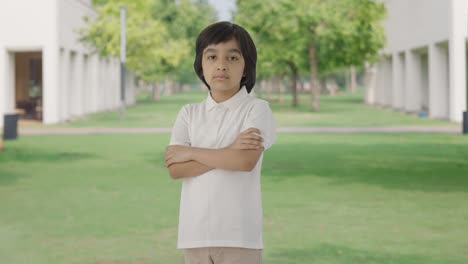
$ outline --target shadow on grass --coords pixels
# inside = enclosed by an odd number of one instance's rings
[[[94,158],[97,155],[90,153],[86,153],[69,151],[55,152],[50,152],[38,149],[25,148],[13,147],[9,147],[0,157],[0,164],[10,162],[71,162],[86,159]]]
[[[329,178],[331,184],[346,184],[361,183],[375,185],[390,189],[416,190],[430,192],[468,192],[468,149],[464,146],[453,144],[447,144],[443,146],[437,146],[433,144],[409,143],[352,145],[332,143],[313,143],[306,142],[299,144],[277,144],[270,150],[265,153],[265,159],[263,163],[262,177],[269,177],[274,181],[288,180],[292,177],[312,176]]]
[[[26,175],[13,171],[14,167],[25,166],[22,164],[26,164],[38,162],[42,163],[47,162],[74,162],[86,159],[96,158],[96,154],[67,151],[55,152],[33,148],[27,148],[23,146],[10,145],[0,154],[0,185],[4,185],[13,183],[20,178],[28,177],[34,172],[32,171]]]
[[[14,171],[10,168],[11,169],[0,167],[0,186],[12,184],[21,178],[29,177],[30,175],[19,174],[19,173]],[[1,162],[0,164],[1,166]]]
[[[435,259],[425,256],[384,253],[382,252],[358,250],[346,247],[327,244],[323,244],[317,247],[309,249],[290,249],[274,250],[272,254],[268,257],[272,259],[271,263],[293,263],[297,264],[306,263],[318,263],[347,264],[392,264],[396,263],[415,264],[425,263],[426,264],[433,264],[444,263],[448,264],[453,263],[462,263],[457,261],[451,261]]]

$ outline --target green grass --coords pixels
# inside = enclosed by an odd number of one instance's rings
[[[263,165],[262,186],[264,213],[264,262],[269,264],[302,263],[360,264],[364,263],[405,264],[468,263],[468,203],[468,137],[457,135],[408,133],[404,134],[278,134],[278,143],[266,152]],[[163,165],[163,152],[169,138],[169,134],[146,135],[20,136],[19,141],[5,141],[5,151],[0,154],[0,258],[2,263],[162,263],[167,264],[182,263],[182,252],[175,249],[176,243],[179,199],[181,182],[170,179]]]
[[[283,102],[279,102],[279,95],[273,95],[270,105],[273,111],[278,127],[289,126],[384,126],[407,125],[457,125],[448,121],[434,120],[426,118],[420,118],[413,114],[407,114],[388,108],[370,106],[363,104],[363,96],[346,94],[339,96],[321,96],[321,108],[319,112],[310,112],[310,95],[304,94],[300,96],[300,104],[297,108],[291,107],[291,95],[287,94]],[[152,127],[171,127],[179,110],[183,105],[202,101],[207,96],[207,92],[195,91],[191,91],[169,96],[164,96],[157,102],[150,100],[147,93],[140,93],[136,105],[128,107],[126,111],[126,117],[125,121],[120,121],[118,109],[110,112],[91,114],[69,123],[51,126],[55,127]]]

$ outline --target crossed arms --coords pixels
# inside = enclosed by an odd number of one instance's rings
[[[264,149],[262,145],[263,140],[258,129],[254,128],[250,128],[241,132],[232,144],[225,148],[217,149],[212,149],[191,147],[176,145],[168,146],[165,155],[165,162],[171,177],[174,179],[197,176],[213,169],[220,169],[238,171],[251,171],[255,166]]]

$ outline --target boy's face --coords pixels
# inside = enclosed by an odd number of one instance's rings
[[[244,71],[245,62],[238,43],[234,38],[228,41],[207,46],[203,52],[202,63],[203,75],[206,81],[209,85],[212,93],[231,93],[235,94],[240,88],[240,84]]]

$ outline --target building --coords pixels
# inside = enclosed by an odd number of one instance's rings
[[[92,52],[80,42],[78,30],[85,25],[83,17],[87,16],[91,18],[96,17],[96,12],[91,5],[91,0],[10,0],[1,2],[0,13],[0,127],[3,126],[4,114],[19,112],[20,118],[37,120],[46,124],[58,123],[90,113],[114,109],[120,107],[120,63],[118,58],[103,58]],[[134,75],[127,72],[126,81],[126,104],[134,104]]]
[[[420,113],[424,111],[430,118],[450,120],[457,122],[462,122],[463,112],[467,110],[467,70],[468,0],[385,0],[388,14],[384,24],[387,37],[387,46],[382,52],[382,57],[373,70],[369,71],[370,75],[366,87],[366,103],[394,108],[406,112]]]

